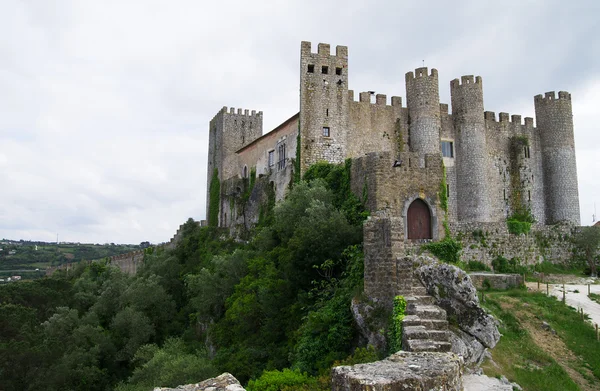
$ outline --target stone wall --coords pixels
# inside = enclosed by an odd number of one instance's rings
[[[496,257],[502,256],[509,260],[517,257],[522,265],[534,265],[545,260],[554,263],[562,263],[571,259],[573,246],[570,240],[577,228],[568,224],[549,226],[535,224],[527,235],[518,235],[510,234],[504,221],[500,223],[474,223],[450,224],[452,233],[462,242],[463,249],[461,253],[461,260],[465,262],[474,261],[482,262],[490,266]]]
[[[135,275],[139,266],[143,263],[145,250],[140,250],[138,251],[132,252],[120,255],[110,257],[109,261],[109,265],[118,267],[121,271],[127,274],[131,275]]]
[[[469,273],[469,275],[473,284],[476,288],[483,288],[486,280],[489,284],[490,288],[503,290],[520,287],[523,283],[523,277],[519,274],[499,274],[479,272],[472,272],[474,273]]]
[[[405,219],[408,207],[415,199],[422,199],[429,207],[431,214],[433,239],[437,240],[443,236],[443,212],[439,206],[438,194],[443,173],[441,156],[435,154],[425,155],[412,152],[400,152],[398,159],[394,158],[391,152],[370,153],[365,156],[353,160],[351,174],[351,189],[361,200],[366,192],[366,206],[373,215],[400,219],[399,236],[406,239]]]

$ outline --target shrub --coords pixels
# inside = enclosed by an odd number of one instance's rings
[[[279,391],[284,389],[289,391],[296,390],[311,390],[307,387],[315,387],[317,384],[317,379],[310,376],[297,370],[286,369],[282,371],[275,370],[271,371],[264,371],[258,379],[254,380],[250,380],[246,388],[249,391]]]
[[[425,244],[422,248],[430,252],[441,260],[445,262],[452,263],[457,263],[459,260],[459,253],[462,248],[461,244],[456,240],[448,236],[441,241],[429,243]]]

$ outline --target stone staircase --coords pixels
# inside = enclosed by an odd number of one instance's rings
[[[419,352],[450,352],[451,346],[446,311],[434,304],[434,298],[428,295],[426,290],[413,275],[413,264],[401,265],[403,269],[405,299],[407,303],[405,319],[403,321],[402,349],[406,351]],[[401,264],[400,259],[397,263]]]

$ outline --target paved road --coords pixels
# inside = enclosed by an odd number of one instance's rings
[[[567,304],[577,309],[582,308],[584,312],[590,316],[592,323],[600,325],[600,305],[588,298],[588,285],[570,284],[565,284],[566,295],[565,296],[565,300]],[[563,294],[563,284],[549,284],[549,293],[562,300]],[[593,293],[600,294],[600,285],[590,285],[590,292]],[[537,283],[533,282],[528,282],[527,285],[528,289],[533,290],[537,290]],[[540,284],[540,291],[546,292],[546,284]]]

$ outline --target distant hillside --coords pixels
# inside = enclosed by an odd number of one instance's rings
[[[85,260],[94,260],[121,254],[141,249],[147,247],[148,243],[142,243],[141,245],[123,244],[102,244],[60,243],[59,244],[53,243],[25,241],[16,241],[3,239],[0,244],[0,277],[15,274],[19,274],[33,278],[37,274],[42,274],[43,270],[51,266],[57,266],[66,263],[75,263]],[[40,270],[36,274],[36,269]]]

